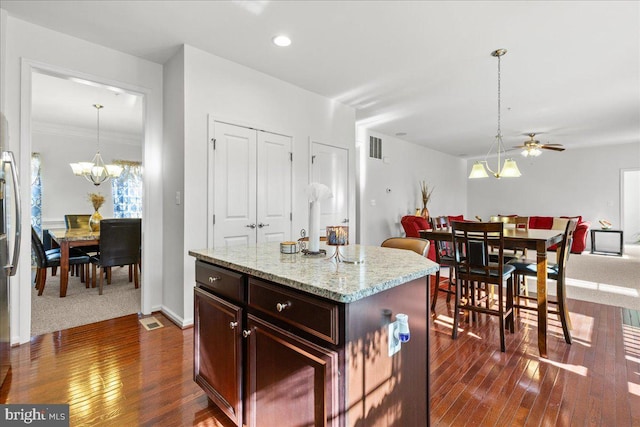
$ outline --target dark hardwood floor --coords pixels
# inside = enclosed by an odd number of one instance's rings
[[[549,359],[538,358],[535,316],[521,312],[516,334],[507,334],[507,353],[500,353],[496,318],[483,316],[470,328],[465,324],[458,340],[451,340],[451,312],[441,294],[431,328],[431,424],[437,426],[485,425],[490,426],[640,426],[640,317],[638,312],[573,300],[569,300],[574,340],[572,345],[565,344],[559,322],[554,319],[550,322]],[[208,405],[207,397],[192,380],[193,329],[181,330],[160,314],[154,314],[166,327],[150,331],[144,329],[133,315],[36,337],[29,343],[12,349],[12,371],[0,392],[1,403],[69,403],[71,426],[115,425],[120,426],[205,426],[226,427],[230,425],[221,413]]]

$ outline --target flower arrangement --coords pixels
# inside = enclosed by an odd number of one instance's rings
[[[89,199],[95,211],[99,211],[97,210],[104,204],[105,198],[104,196],[99,193],[89,193]]]
[[[426,209],[426,207],[431,198],[432,193],[434,189],[432,186],[431,190],[426,182],[426,181],[422,181],[421,184],[421,190],[423,205]]]

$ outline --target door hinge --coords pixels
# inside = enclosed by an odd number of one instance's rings
[[[290,160],[292,163],[293,159],[293,154],[294,153],[290,152]]]
[[[292,221],[292,212],[290,212],[290,221]]]
[[[313,165],[316,157],[316,156],[317,155],[312,155],[311,160],[311,161]]]
[[[211,142],[213,143],[213,150],[217,149],[216,148],[216,140],[215,138],[211,138]]]
[[[216,217],[214,213],[213,218],[213,225],[215,225],[216,221]]]

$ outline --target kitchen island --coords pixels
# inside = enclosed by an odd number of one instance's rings
[[[188,251],[196,260],[196,277],[194,319],[194,379],[237,426],[352,426],[429,425],[428,354],[429,307],[428,276],[438,270],[438,265],[413,252],[397,249],[352,245],[340,248],[345,258],[362,262],[355,264],[341,263],[328,259],[334,249],[327,247],[328,256],[307,256],[300,253],[281,254],[277,243]],[[400,345],[389,327],[400,313],[408,315],[410,339]],[[389,339],[400,351],[389,348]]]

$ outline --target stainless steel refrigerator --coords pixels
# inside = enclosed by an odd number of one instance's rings
[[[15,275],[20,249],[20,235],[21,231],[20,220],[20,203],[17,171],[13,153],[5,150],[8,140],[8,133],[7,122],[4,114],[0,113],[0,255],[0,385],[4,383],[10,367],[10,310],[9,277]],[[10,247],[13,247],[13,257],[9,258]]]

